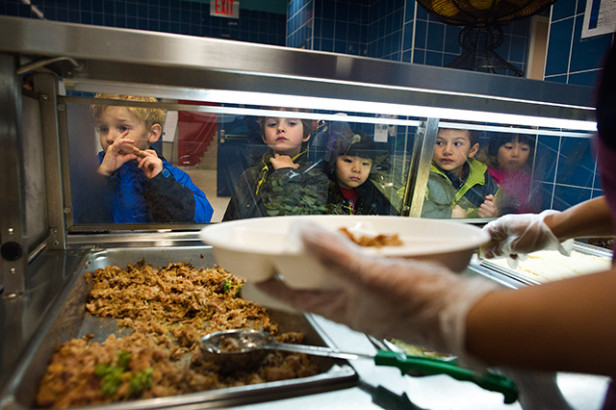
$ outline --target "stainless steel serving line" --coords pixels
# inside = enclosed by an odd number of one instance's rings
[[[83,274],[108,264],[124,265],[144,258],[156,267],[172,261],[181,261],[200,266],[211,266],[213,259],[211,248],[199,242],[197,236],[183,235],[179,238],[162,234],[152,234],[150,244],[137,234],[131,246],[116,247],[121,241],[134,239],[124,234],[120,239],[107,234],[108,242],[96,238],[87,246],[65,252],[47,252],[40,258],[35,270],[31,290],[25,298],[16,299],[4,305],[3,358],[20,355],[15,371],[11,373],[0,399],[0,409],[24,409],[32,407],[33,387],[37,384],[55,344],[73,335],[90,332],[102,336],[110,327],[92,319],[83,319],[85,308]],[[516,409],[523,408],[519,402],[509,405],[504,404],[501,394],[487,391],[467,382],[458,382],[447,376],[403,376],[397,369],[375,366],[371,360],[360,360],[342,361],[323,373],[305,380],[252,386],[157,399],[121,403],[93,408],[186,408],[196,406],[200,408],[216,408],[228,406],[250,409],[322,408],[326,409],[351,408],[420,408]],[[313,330],[303,327],[310,343],[323,343],[336,348],[375,354],[376,348],[365,335],[311,314],[307,319]],[[558,390],[574,409],[599,409],[608,378],[574,374],[557,374],[556,379]],[[535,391],[533,401],[542,400],[544,391]],[[463,274],[472,275],[478,274],[472,266]],[[89,242],[87,236],[78,241],[84,246]],[[11,363],[2,362],[2,368],[7,368]],[[25,345],[26,349],[20,353],[19,348]]]
[[[329,111],[347,110],[364,121],[376,121],[379,115],[397,114],[399,123],[416,126],[404,199],[405,213],[415,216],[425,191],[425,182],[439,121],[466,120],[467,113],[480,112],[498,128],[527,120],[526,126],[541,127],[545,118],[563,125],[546,127],[555,135],[567,131],[584,138],[592,131],[593,115],[591,88],[336,54],[187,36],[0,16],[0,197],[0,391],[0,409],[31,408],[39,377],[55,342],[78,332],[83,314],[83,289],[77,286],[84,273],[102,263],[112,263],[111,255],[122,255],[118,263],[135,263],[147,254],[148,262],[192,262],[200,266],[214,263],[211,248],[198,240],[199,225],[185,224],[79,226],[73,222],[69,157],[70,104],[87,106],[95,92],[158,96],[163,99],[217,102],[219,113],[230,108],[252,112],[243,105],[260,105],[273,96],[293,107]],[[392,368],[379,368],[369,360],[337,363],[316,378],[304,383],[211,393],[153,401],[117,403],[104,408],[193,408],[231,406],[250,409],[419,408],[518,409],[522,404],[504,405],[501,395],[443,376],[409,377]],[[607,378],[573,374],[557,374],[558,391],[574,409],[599,409],[607,384]],[[313,328],[314,342],[372,354],[377,350],[365,335],[315,316],[306,319]],[[463,274],[485,276],[513,289],[525,285],[519,280],[473,263]],[[33,89],[23,88],[22,77],[32,75]],[[554,398],[546,392],[533,392],[535,400]],[[159,103],[165,107],[184,108],[175,101]],[[545,387],[547,378],[536,376]]]

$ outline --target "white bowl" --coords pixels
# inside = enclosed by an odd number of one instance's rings
[[[312,216],[288,216],[247,219],[213,224],[202,229],[200,236],[205,243],[213,246],[213,252],[218,264],[228,271],[251,281],[257,282],[266,280],[279,273],[288,285],[295,288],[311,288],[332,286],[331,277],[325,269],[304,252],[297,234],[302,223],[310,222],[332,231],[344,227],[357,234],[397,234],[404,244],[400,246],[362,247],[363,252],[385,256],[410,258],[437,262],[457,272],[461,272],[466,268],[475,249],[489,241],[490,235],[475,226],[454,221],[414,218],[394,216],[357,216],[316,215]]]

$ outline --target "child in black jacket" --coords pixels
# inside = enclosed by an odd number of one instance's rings
[[[399,215],[397,211],[372,181],[369,177],[375,168],[374,163],[379,153],[373,140],[364,134],[354,130],[349,132],[331,133],[328,146],[331,150],[327,155],[325,169],[330,179],[327,204],[327,213],[341,215]]]

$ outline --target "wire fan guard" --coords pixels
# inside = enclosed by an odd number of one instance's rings
[[[482,27],[482,26],[501,25],[523,18],[529,17],[535,14],[554,3],[555,0],[417,0],[426,10],[443,22],[452,25]]]
[[[463,54],[450,63],[449,67],[496,73],[500,69],[511,70],[518,76],[523,76],[524,72],[501,57],[494,50],[500,46],[503,40],[503,35],[501,26],[516,20],[532,16],[555,2],[555,0],[417,0],[428,12],[444,23],[452,25],[464,26],[458,37],[458,41],[463,50]]]

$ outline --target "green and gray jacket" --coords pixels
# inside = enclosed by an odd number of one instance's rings
[[[489,194],[494,195],[497,205],[501,200],[503,194],[499,187],[488,172],[485,164],[473,158],[469,158],[464,167],[465,178],[461,180],[451,173],[444,171],[432,163],[424,202],[421,216],[431,218],[451,218],[452,212],[455,205],[460,205],[467,213],[468,218],[478,218],[478,208]]]
[[[298,169],[290,168],[282,168],[275,170],[269,161],[273,154],[270,150],[261,158],[261,163],[244,171],[237,182],[234,192],[222,221],[267,216],[325,214],[329,180],[320,167],[308,161],[305,150],[292,160],[300,165]]]

